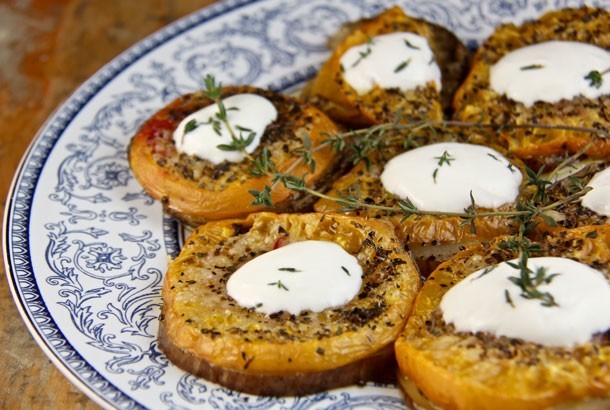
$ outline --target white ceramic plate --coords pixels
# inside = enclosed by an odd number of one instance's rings
[[[396,386],[371,385],[352,387],[300,398],[263,398],[233,392],[192,376],[174,367],[157,349],[156,337],[161,285],[168,255],[175,255],[180,244],[181,226],[161,213],[161,207],[145,195],[130,172],[126,157],[126,146],[139,125],[156,110],[183,93],[202,88],[204,75],[210,73],[225,84],[250,84],[287,91],[311,77],[328,54],[324,41],[343,23],[375,14],[395,2],[387,0],[305,0],[229,0],[186,17],[150,36],[117,57],[86,82],[64,103],[42,128],[23,159],[7,201],[4,230],[7,272],[15,301],[31,333],[49,357],[69,379],[100,405],[108,408],[209,409],[405,409],[405,405]],[[534,18],[545,10],[582,3],[568,0],[465,0],[399,1],[407,12],[449,27],[472,48],[500,22]],[[609,0],[590,3],[610,7]]]

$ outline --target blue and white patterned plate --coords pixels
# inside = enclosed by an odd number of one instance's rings
[[[129,170],[125,147],[140,124],[153,112],[180,95],[203,87],[203,74],[210,73],[225,84],[251,84],[285,91],[297,87],[313,74],[328,54],[324,41],[343,23],[375,14],[395,2],[388,0],[309,0],[229,0],[186,17],[143,40],[110,62],[76,91],[47,122],[40,131],[22,161],[7,202],[3,234],[8,278],[17,306],[36,341],[62,372],[91,398],[106,408],[207,409],[406,409],[397,387],[373,385],[340,389],[306,397],[273,399],[251,396],[229,391],[178,370],[158,350],[156,339],[161,285],[168,255],[175,255],[180,244],[181,226],[162,214],[161,207],[144,193]],[[470,46],[476,46],[499,22],[518,21],[540,15],[544,10],[582,3],[570,0],[452,0],[405,0],[400,2],[408,13],[429,19],[450,28]],[[610,0],[601,0],[591,4],[610,7]]]

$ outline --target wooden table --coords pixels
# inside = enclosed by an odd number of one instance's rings
[[[50,114],[75,88],[116,55],[140,39],[180,17],[215,2],[212,0],[0,0],[0,160],[0,195],[3,213],[10,184],[19,160],[38,129]],[[56,369],[31,337],[20,317],[10,294],[6,280],[0,280],[0,365],[0,408],[5,409],[73,409],[98,409],[97,405],[80,392]]]

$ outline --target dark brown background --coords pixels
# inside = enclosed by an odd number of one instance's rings
[[[180,17],[214,2],[213,0],[0,0],[0,194],[3,215],[11,180],[20,159],[37,130],[56,107],[81,83],[112,58],[137,41]],[[3,409],[95,409],[99,407],[77,390],[53,365],[39,348],[21,320],[11,296],[6,279],[0,279],[0,401]]]

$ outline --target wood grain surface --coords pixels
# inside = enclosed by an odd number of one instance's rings
[[[40,126],[52,112],[75,88],[116,55],[147,35],[184,15],[211,4],[213,0],[0,0],[0,193],[3,214],[11,181],[20,159]],[[0,280],[0,402],[3,409],[95,409],[100,408],[76,388],[55,368],[30,335],[20,317],[9,290],[7,280]]]

